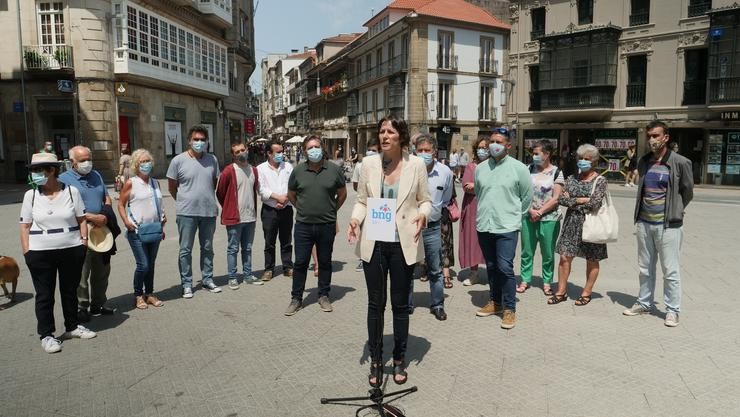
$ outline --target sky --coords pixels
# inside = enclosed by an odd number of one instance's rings
[[[254,18],[255,28],[255,55],[257,66],[250,80],[253,90],[258,93],[261,91],[261,80],[260,61],[269,53],[290,53],[290,49],[298,49],[302,52],[305,45],[312,49],[322,39],[342,33],[364,32],[363,24],[372,16],[371,10],[377,13],[389,4],[392,0],[259,0]],[[254,0],[255,6],[258,0]]]

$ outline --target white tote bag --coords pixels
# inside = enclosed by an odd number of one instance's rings
[[[582,237],[583,242],[603,244],[607,243],[616,242],[618,238],[619,221],[617,213],[611,198],[609,192],[607,191],[600,208],[596,211],[587,213],[583,224]],[[591,195],[594,193],[599,177],[593,181],[593,185]]]

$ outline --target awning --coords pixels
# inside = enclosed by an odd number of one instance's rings
[[[296,135],[286,141],[285,143],[302,143],[304,139],[303,137]]]

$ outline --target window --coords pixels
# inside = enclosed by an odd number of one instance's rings
[[[536,111],[540,110],[540,104],[539,81],[539,66],[529,66],[530,88],[530,92],[529,96],[530,102],[529,107],[529,111]]]
[[[713,33],[709,37],[708,66],[709,92],[709,103],[713,104],[722,103],[740,103],[740,13],[736,10],[731,10],[723,13],[716,13],[711,15],[710,27]]]
[[[648,24],[649,20],[650,0],[631,0],[630,26],[634,26]]]
[[[388,59],[387,60],[388,62],[392,62],[392,61],[395,56],[395,41],[391,40],[388,44],[387,49],[387,55]]]
[[[457,65],[455,57],[453,54],[454,33],[450,32],[439,31],[438,36],[438,45],[437,68],[442,69],[456,69]]]
[[[401,40],[401,50],[402,68],[406,68],[407,61],[408,57],[408,51],[409,39],[408,34],[403,34]]]
[[[42,2],[38,4],[38,20],[40,45],[44,46],[63,45],[65,44],[64,10],[64,6],[63,2]],[[45,52],[50,53],[52,48],[45,48]]]
[[[368,94],[367,92],[363,92],[361,98],[361,114],[365,117],[366,117],[368,110]]]
[[[479,68],[480,72],[485,73],[498,73],[498,62],[494,60],[494,39],[490,38],[482,37],[480,40],[480,51]]]
[[[699,104],[705,104],[706,100],[707,70],[707,66],[708,50],[704,49],[693,49],[685,51],[685,74],[684,89],[682,105]]]
[[[377,69],[374,77],[378,77],[383,75],[384,74],[383,61],[383,53],[382,48],[380,48],[376,50],[376,64]]]
[[[373,116],[372,121],[377,121],[377,116],[376,118],[377,112],[375,112],[379,109],[378,104],[379,106],[378,99],[378,90],[373,88],[372,93],[372,104]]]
[[[383,89],[383,107],[387,115],[389,108],[389,88],[386,84]]]
[[[646,98],[646,85],[647,63],[647,55],[637,55],[628,57],[628,75],[627,96],[626,107],[645,106]]]
[[[452,85],[448,83],[439,83],[438,88],[437,111],[438,119],[449,119],[454,118],[453,114],[452,103]]]
[[[545,28],[546,14],[545,7],[540,7],[530,10],[531,16],[532,30],[530,36],[532,40],[537,40],[545,34]]]
[[[688,17],[692,17],[704,15],[712,8],[711,0],[689,0],[688,11]]]
[[[593,0],[578,0],[578,25],[593,24]]]
[[[495,119],[495,113],[493,103],[492,94],[494,90],[493,86],[484,84],[480,86],[479,109],[479,120],[491,120]]]

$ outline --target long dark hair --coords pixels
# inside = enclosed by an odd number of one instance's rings
[[[398,132],[400,139],[400,145],[402,149],[408,147],[410,143],[410,137],[408,129],[408,125],[404,119],[394,114],[390,114],[380,119],[377,125],[376,134],[379,134],[380,130],[382,126],[385,122],[390,122],[393,128]]]

